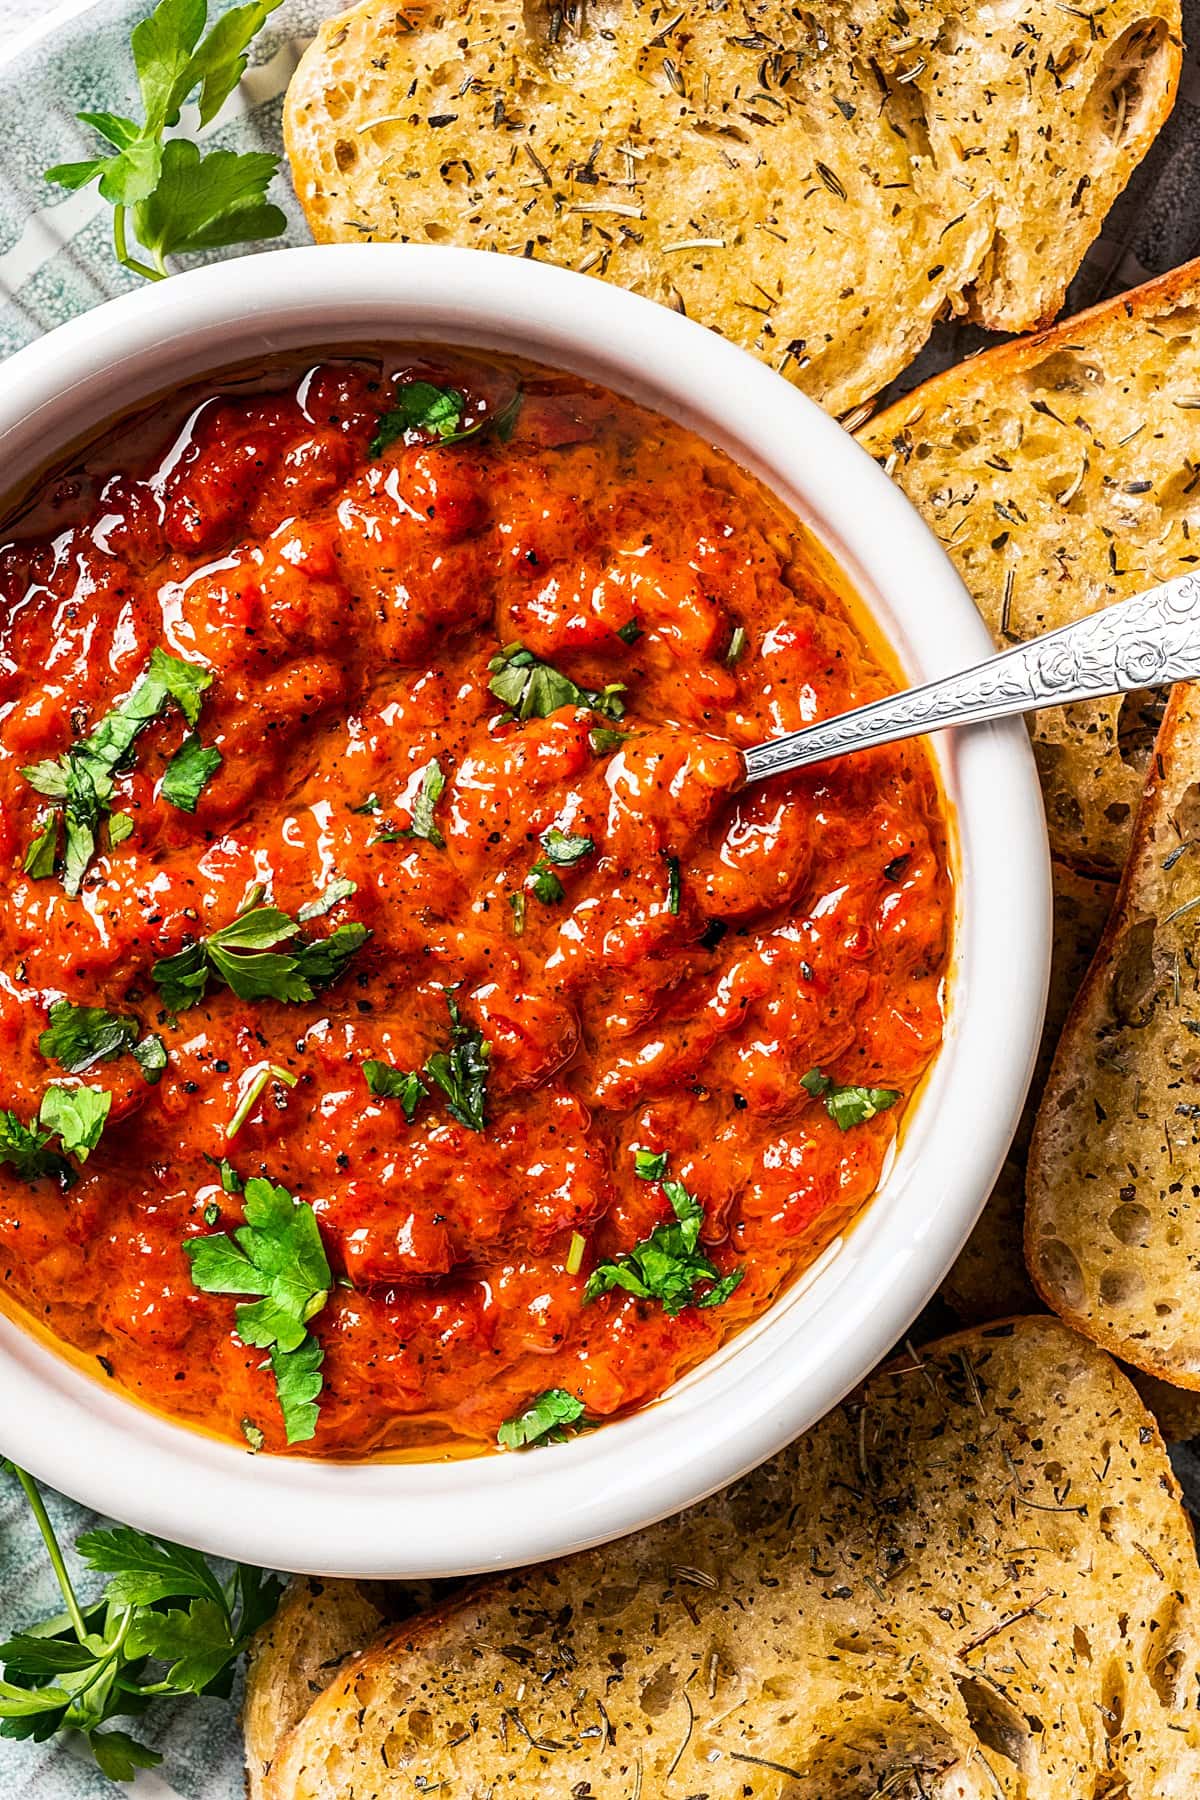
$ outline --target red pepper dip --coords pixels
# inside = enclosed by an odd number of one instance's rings
[[[111,428],[23,499],[0,534],[0,857],[0,1268],[6,1305],[146,1404],[252,1447],[322,1456],[439,1455],[546,1441],[650,1401],[767,1306],[868,1201],[940,1033],[953,910],[941,797],[923,745],[900,745],[743,789],[739,749],[882,695],[895,684],[857,628],[825,552],[761,485],[689,431],[597,386],[514,362],[426,348],[232,372]]]

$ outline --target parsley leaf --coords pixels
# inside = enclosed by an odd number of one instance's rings
[[[470,1129],[482,1133],[486,1123],[486,1085],[491,1048],[478,1029],[462,1021],[452,988],[445,991],[451,1022],[451,1049],[429,1055],[423,1072],[443,1090],[451,1116]]]
[[[98,1062],[114,1060],[132,1050],[140,1029],[138,1021],[133,1015],[115,1014],[104,1009],[77,1005],[66,999],[51,1004],[48,1015],[49,1023],[39,1036],[38,1048],[44,1058],[55,1061],[69,1074],[81,1074]]]
[[[369,1092],[376,1097],[398,1099],[401,1103],[406,1120],[411,1123],[421,1100],[428,1097],[428,1091],[416,1071],[403,1071],[378,1059],[368,1059],[361,1065]]]
[[[352,896],[357,890],[357,883],[345,877],[337,877],[321,892],[315,900],[300,908],[296,915],[297,923],[304,924],[328,913],[343,900]]]
[[[553,869],[544,859],[539,859],[534,865],[530,874],[530,885],[535,896],[544,903],[553,904],[561,901],[565,895],[565,890],[560,879]]]
[[[874,1117],[895,1105],[901,1097],[900,1091],[858,1086],[838,1086],[817,1067],[802,1077],[801,1084],[813,1098],[822,1098],[830,1116],[843,1132]]]
[[[371,935],[365,926],[353,922],[340,925],[327,938],[296,941],[300,926],[278,908],[256,905],[207,937],[153,964],[152,973],[165,1009],[174,1016],[202,1000],[213,975],[244,1000],[273,999],[294,1004],[313,1000],[317,988],[337,980],[349,959]]]
[[[531,1401],[527,1407],[502,1423],[497,1434],[497,1442],[503,1449],[516,1450],[533,1444],[564,1441],[568,1434],[565,1428],[578,1422],[584,1414],[583,1401],[561,1388],[546,1389]]]
[[[641,1298],[657,1300],[669,1316],[674,1316],[689,1305],[705,1308],[723,1304],[744,1277],[744,1268],[737,1268],[724,1277],[698,1247],[704,1216],[700,1201],[678,1181],[665,1179],[668,1162],[667,1155],[635,1151],[635,1171],[641,1179],[662,1181],[663,1189],[675,1215],[675,1223],[657,1225],[648,1238],[639,1241],[630,1252],[596,1265],[584,1289],[585,1304],[619,1287]],[[713,1283],[699,1296],[696,1289],[701,1282]]]
[[[0,1110],[0,1164],[12,1168],[20,1180],[31,1181],[53,1176],[64,1188],[72,1185],[76,1179],[76,1172],[63,1156],[47,1147],[53,1134],[48,1130],[42,1130],[35,1124],[25,1126],[11,1110]]]
[[[541,835],[541,843],[550,862],[558,866],[571,867],[595,850],[594,840],[589,836],[566,832],[557,826],[552,826]]]
[[[207,668],[175,658],[156,646],[146,670],[126,699],[105,716],[86,739],[71,746],[58,760],[47,760],[22,768],[22,774],[39,793],[61,803],[65,830],[63,885],[68,894],[77,895],[96,847],[96,831],[110,812],[116,777],[128,764],[137,736],[175,700],[190,726],[196,726],[203,692],[214,679]],[[37,852],[38,866],[44,866],[48,852],[39,838]],[[35,856],[32,845],[26,857]]]
[[[202,790],[223,762],[221,752],[214,747],[203,747],[198,734],[194,730],[185,739],[183,744],[167,765],[161,784],[162,795],[171,805],[194,814]]]
[[[309,1334],[294,1350],[285,1351],[277,1344],[270,1350],[270,1359],[284,1420],[286,1440],[289,1445],[311,1439],[315,1434],[319,1410],[318,1400],[322,1387],[321,1369],[325,1354],[318,1341]]]
[[[583,689],[550,664],[540,660],[518,642],[507,646],[489,661],[489,690],[509,708],[515,718],[522,722],[533,717],[546,717],[562,706],[585,707],[611,719],[620,719],[624,714],[624,684],[615,682],[598,691]]]
[[[83,1163],[98,1144],[111,1107],[112,1095],[108,1090],[82,1085],[70,1087],[52,1082],[44,1092],[39,1112],[39,1124],[42,1129],[59,1136],[65,1151]]]
[[[151,1085],[156,1085],[166,1068],[168,1060],[166,1049],[162,1039],[157,1034],[151,1033],[134,1045],[131,1053],[138,1064],[144,1078]]]
[[[41,829],[29,843],[23,862],[23,869],[35,880],[45,879],[53,876],[58,854],[59,830],[59,813],[52,810],[43,814],[39,822]]]
[[[65,1602],[65,1610],[0,1645],[6,1679],[0,1681],[0,1734],[42,1741],[61,1732],[81,1733],[101,1770],[112,1780],[131,1781],[137,1769],[155,1767],[161,1756],[110,1722],[117,1717],[141,1715],[157,1697],[175,1701],[199,1693],[229,1696],[235,1664],[277,1604],[281,1587],[276,1578],[240,1565],[223,1581],[201,1555],[123,1526],[86,1533],[78,1540],[77,1550],[93,1571],[110,1576],[100,1600],[81,1606],[38,1487],[26,1473],[9,1465],[22,1487],[46,1547]]]
[[[424,380],[414,380],[397,389],[394,406],[380,417],[375,435],[369,446],[368,456],[375,458],[402,436],[407,443],[413,434],[449,443],[474,435],[482,429],[482,421],[466,430],[461,427],[466,408],[465,396],[455,388],[441,388]]]
[[[313,1209],[261,1176],[247,1180],[244,1191],[245,1223],[232,1232],[195,1237],[184,1243],[194,1285],[205,1292],[256,1296],[235,1309],[235,1328],[245,1344],[269,1350],[288,1443],[303,1441],[315,1434],[320,1388],[321,1349],[308,1335],[307,1324],[325,1305],[333,1280]]]
[[[242,77],[247,65],[249,44],[280,0],[254,0],[228,10],[205,35],[206,0],[161,0],[152,15],[133,28],[130,43],[145,115],[142,122],[103,110],[75,115],[99,135],[109,153],[48,169],[46,179],[73,190],[98,180],[100,195],[114,207],[114,247],[119,263],[150,280],[166,276],[168,255],[279,235],[287,226],[284,213],[266,201],[266,190],[279,158],[257,152],[214,151],[202,157],[195,145],[183,139],[164,140],[165,127],[177,125],[183,103],[197,90],[201,127],[213,119]],[[152,264],[130,252],[127,233],[130,210],[134,229]]]
[[[479,435],[490,428],[502,444],[510,441],[524,397],[519,387],[497,413],[465,426],[466,398],[458,389],[440,387],[424,380],[411,380],[397,390],[393,407],[379,418],[376,432],[369,445],[369,457],[376,458],[401,437],[408,443],[424,438],[447,444],[461,442]]]
[[[439,762],[436,758],[428,763],[423,771],[421,785],[413,800],[411,810],[412,823],[410,828],[401,835],[405,837],[425,839],[438,848],[445,848],[445,840],[435,821],[434,814],[435,808],[445,788],[445,778]]]
[[[38,1048],[44,1058],[56,1062],[69,1074],[81,1074],[97,1063],[114,1060],[127,1053],[133,1055],[148,1082],[156,1083],[166,1066],[167,1056],[162,1040],[154,1033],[137,1042],[141,1024],[134,1016],[76,1004],[66,999],[52,1003],[48,1013],[49,1024],[38,1037]]]
[[[132,834],[134,827],[133,819],[129,814],[122,812],[111,813],[108,820],[109,840],[110,848],[115,848]]]

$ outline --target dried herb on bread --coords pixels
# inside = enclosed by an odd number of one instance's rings
[[[941,315],[962,312],[996,329],[1023,330],[1053,317],[1101,221],[1170,109],[1180,65],[1178,0],[1108,0],[1101,15],[1050,0],[1015,0],[1005,7],[968,8],[943,0],[896,8],[883,0],[799,10],[766,0],[739,7],[665,8],[650,0],[598,0],[586,6],[507,0],[401,9],[390,0],[366,0],[322,27],[289,88],[283,126],[296,190],[318,241],[453,243],[558,263],[633,289],[708,325],[753,351],[839,414],[877,393],[916,353]]]
[[[1200,458],[1195,447],[1200,388],[1200,260],[1023,342],[1003,346],[941,375],[873,419],[858,436],[908,494],[946,545],[999,646],[1031,638],[1200,565]],[[1078,869],[1113,878],[1120,875],[1165,695],[1137,693],[1040,712],[1029,720],[1054,855]]]
[[[1188,684],[1175,689],[1162,725],[1117,902],[1094,961],[1064,1029],[1038,1115],[1029,1162],[1025,1235],[1029,1268],[1039,1292],[1067,1321],[1135,1366],[1182,1387],[1200,1390],[1200,942],[1200,689]]]
[[[263,1800],[390,1800],[416,1792],[611,1795],[706,1794],[709,1800],[865,1800],[869,1798],[1076,1800],[1086,1791],[1145,1800],[1192,1793],[1200,1779],[1200,1729],[1193,1703],[1200,1658],[1200,1571],[1171,1470],[1151,1419],[1109,1357],[1046,1317],[968,1331],[880,1373],[787,1452],[723,1494],[619,1544],[473,1586],[460,1600],[376,1637],[337,1674],[282,1743],[262,1788]]]

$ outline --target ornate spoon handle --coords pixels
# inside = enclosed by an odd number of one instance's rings
[[[787,772],[840,755],[951,726],[985,721],[1091,698],[1200,678],[1200,575],[1178,577],[1071,624],[1000,653],[971,668],[885,698],[749,749],[744,755],[748,781]]]

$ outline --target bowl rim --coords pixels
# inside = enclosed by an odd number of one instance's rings
[[[903,1335],[967,1238],[1010,1144],[1033,1066],[1049,975],[1051,882],[1040,792],[1026,729],[1019,719],[977,726],[930,740],[955,822],[959,850],[954,968],[944,1045],[911,1110],[894,1165],[857,1223],[764,1316],[648,1408],[550,1450],[434,1462],[331,1463],[250,1453],[150,1412],[103,1385],[9,1318],[0,1316],[0,1441],[5,1455],[77,1500],[156,1534],[243,1561],[314,1574],[394,1578],[474,1573],[540,1560],[620,1536],[703,1498],[764,1460],[824,1415]],[[759,476],[834,550],[908,674],[922,680],[990,654],[992,642],[949,558],[906,497],[832,418],[761,361],[682,315],[592,278],[522,258],[438,247],[369,244],[279,250],[199,269],[113,299],[15,354],[0,374],[0,468],[35,470],[46,452],[168,384],[278,349],[424,340],[514,352],[600,380],[696,428]]]

